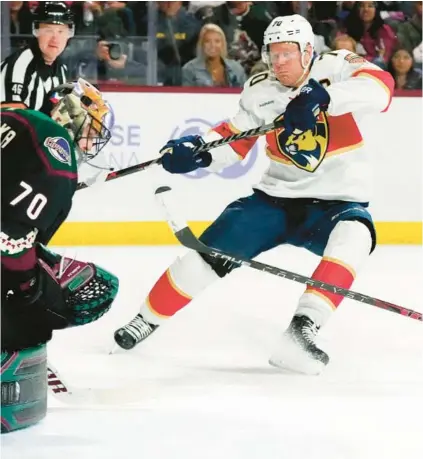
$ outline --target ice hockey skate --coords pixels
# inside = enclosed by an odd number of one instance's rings
[[[277,351],[271,356],[269,363],[274,366],[280,368],[300,373],[315,375],[320,374],[329,361],[329,356],[316,345],[315,338],[320,328],[308,317],[304,315],[295,315],[287,330],[283,333],[282,338],[279,343]]]
[[[117,345],[126,350],[132,349],[139,343],[145,339],[153,333],[158,327],[158,325],[151,324],[144,319],[141,314],[137,314],[128,324],[122,327],[115,331],[114,336],[115,341]]]

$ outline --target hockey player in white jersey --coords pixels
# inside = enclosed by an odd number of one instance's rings
[[[270,71],[255,75],[246,82],[240,100],[238,113],[228,122],[222,123],[202,138],[190,136],[168,142],[163,149],[163,167],[171,173],[186,173],[201,167],[217,171],[245,157],[257,139],[252,137],[194,156],[192,144],[207,142],[269,123],[276,119],[283,119],[284,127],[266,135],[266,153],[270,160],[270,165],[252,194],[230,204],[200,238],[207,245],[238,257],[252,258],[281,244],[290,244],[305,248],[321,257],[312,278],[349,289],[361,267],[375,247],[376,237],[372,219],[367,209],[370,197],[371,179],[366,148],[360,129],[363,117],[386,111],[390,104],[395,83],[389,74],[355,54],[345,50],[334,51],[313,59],[314,34],[308,20],[298,15],[274,18],[265,33],[262,57]],[[234,265],[191,251],[171,265],[155,284],[134,320],[115,332],[115,341],[124,349],[132,348],[200,294],[208,285],[231,272]],[[301,296],[294,316],[270,360],[272,365],[305,373],[318,374],[329,361],[329,356],[316,345],[315,337],[342,301],[341,296],[310,287]],[[282,286],[280,303],[284,306]]]

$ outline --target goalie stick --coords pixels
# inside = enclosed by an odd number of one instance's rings
[[[165,195],[172,189],[167,186],[162,186],[157,189],[155,193],[165,213],[167,221],[177,239],[183,246],[214,258],[224,260],[235,264],[239,266],[244,266],[301,283],[349,298],[359,302],[364,303],[418,320],[423,322],[423,314],[419,312],[385,301],[317,280],[270,265],[253,260],[245,259],[225,253],[221,251],[207,246],[200,241],[193,233],[186,222],[181,220],[169,207],[165,201]]]
[[[72,394],[72,390],[63,380],[56,368],[52,366],[53,365],[48,361],[47,368],[47,381],[48,387],[53,395],[59,400],[64,401]]]
[[[283,127],[282,121],[274,121],[274,122],[236,134],[209,142],[196,147],[193,149],[194,153],[199,153],[210,149],[219,147],[235,141],[250,137],[260,136],[279,128]],[[157,158],[152,160],[151,160],[116,171],[109,173],[106,178],[105,182],[117,179],[146,169],[152,166],[161,164],[162,158]],[[77,185],[77,190],[85,189],[89,187],[88,185],[82,182]]]
[[[126,385],[121,388],[78,388],[71,386],[64,380],[59,372],[49,361],[47,365],[47,384],[51,394],[59,401],[68,405],[80,406],[95,405],[117,405],[121,406],[125,404],[133,404],[139,402],[142,395],[145,395],[146,387],[141,388],[138,386],[129,387]],[[148,388],[150,392],[153,390],[150,386]]]

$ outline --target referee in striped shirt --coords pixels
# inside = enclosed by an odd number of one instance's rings
[[[51,89],[67,81],[67,66],[61,63],[59,57],[66,47],[68,41],[74,34],[74,23],[72,14],[64,2],[41,2],[35,13],[32,29],[35,37],[32,44],[25,48],[14,53],[6,58],[1,64],[0,91],[1,103],[3,107],[11,106],[20,107],[24,106],[50,114],[51,106],[48,95]]]

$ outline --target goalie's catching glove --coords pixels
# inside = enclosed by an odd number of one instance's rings
[[[62,257],[40,246],[37,248],[38,264],[31,278],[24,283],[16,283],[14,288],[10,288],[4,294],[5,300],[2,305],[2,349],[16,351],[48,342],[52,336],[52,331],[85,324],[92,322],[98,319],[108,311],[118,292],[118,278],[92,263],[83,262]],[[9,286],[13,284],[8,280]]]
[[[56,279],[59,284],[66,302],[66,317],[68,321],[66,327],[82,325],[92,322],[98,319],[109,310],[111,305],[117,294],[119,285],[117,277],[103,269],[93,263],[80,261],[66,257],[62,257],[39,244],[37,250],[40,264]]]

